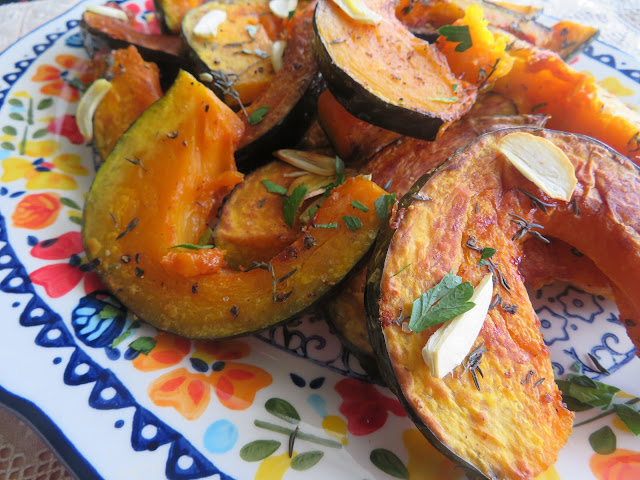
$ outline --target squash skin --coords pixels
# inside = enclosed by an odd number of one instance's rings
[[[319,94],[327,88],[318,70],[318,66],[313,53],[311,43],[313,37],[312,18],[316,3],[312,2],[292,18],[287,35],[282,66],[265,89],[246,110],[247,116],[241,110],[238,114],[245,125],[245,132],[235,156],[238,167],[242,170],[249,170],[265,163],[271,159],[270,153],[278,149],[294,145],[311,125],[317,116],[317,102]],[[260,107],[270,107],[260,123],[251,126],[247,117]]]
[[[480,134],[511,126],[530,125],[544,126],[545,116],[532,117],[512,115],[488,116],[466,117],[454,123],[433,142],[428,142],[410,138],[404,138],[388,146],[371,159],[360,171],[370,174],[376,183],[387,186],[388,190],[400,196],[404,195],[420,177],[443,162],[458,149],[473,141]],[[377,376],[376,370],[371,368],[376,362],[366,329],[366,312],[364,306],[364,296],[366,273],[366,266],[361,271],[353,273],[344,283],[341,290],[330,296],[325,305],[325,311],[329,320],[335,329],[363,366],[369,366],[367,370]],[[484,113],[503,110],[510,102],[496,103],[485,105]]]
[[[128,48],[129,45],[134,45],[143,58],[147,61],[156,63],[167,77],[173,78],[179,68],[189,69],[190,65],[185,59],[184,51],[181,39],[175,36],[156,34],[147,34],[136,31],[130,23],[120,20],[85,11],[79,24],[84,47],[91,58],[98,52]],[[120,9],[117,5],[107,4]]]
[[[368,7],[383,16],[383,20],[375,27],[362,24],[350,19],[331,0],[319,0],[314,17],[314,51],[322,73],[332,94],[352,115],[371,124],[417,138],[433,140],[442,124],[459,118],[471,108],[476,96],[476,90],[466,82],[456,79],[442,56],[426,42],[415,37],[396,19],[392,4],[381,0],[364,0]],[[438,97],[457,98],[457,101],[440,101]],[[385,42],[379,42],[378,37],[385,38]],[[359,63],[350,64],[357,59]]]
[[[297,269],[290,277],[274,285],[272,272],[259,268],[243,273],[221,266],[216,273],[186,276],[162,264],[171,246],[183,243],[195,243],[205,228],[209,210],[215,209],[220,192],[226,192],[242,178],[235,169],[232,153],[242,133],[242,125],[237,116],[203,85],[185,72],[181,72],[174,85],[164,97],[149,108],[122,137],[98,173],[88,197],[84,213],[83,239],[87,253],[104,283],[132,312],[161,329],[193,338],[221,338],[266,328],[289,318],[310,304],[337,283],[368,250],[381,225],[372,203],[385,191],[362,177],[350,179],[335,189],[313,218],[317,225],[338,221],[338,229],[309,228],[270,262],[274,276],[278,279]],[[356,231],[349,230],[340,216],[346,213],[359,217],[364,226]],[[368,213],[356,211],[349,205],[356,198],[370,208]],[[147,138],[154,142],[153,149],[140,140]],[[127,158],[140,159],[138,164],[131,163]]]
[[[178,35],[181,31],[181,21],[185,14],[191,9],[201,5],[204,0],[154,0],[154,11],[163,32],[170,35]]]
[[[543,233],[567,241],[593,259],[596,265],[628,299],[637,299],[640,274],[640,175],[631,162],[599,142],[589,138],[564,133],[520,128],[505,130],[484,135],[454,155],[438,169],[420,179],[403,199],[399,209],[405,214],[397,230],[386,229],[379,240],[374,258],[370,264],[365,295],[370,333],[385,378],[423,433],[444,453],[484,478],[532,478],[553,463],[559,449],[569,436],[572,414],[564,408],[560,393],[552,381],[553,372],[538,328],[539,324],[516,268],[521,252],[521,243],[510,241],[517,228],[507,213],[512,212],[545,226]],[[509,294],[500,286],[499,291],[507,303],[519,305],[516,316],[495,308],[490,311],[475,347],[483,343],[488,352],[483,355],[481,391],[476,390],[469,374],[461,366],[444,379],[433,379],[419,354],[435,327],[416,334],[406,334],[392,322],[403,312],[410,312],[412,301],[442,278],[451,268],[465,279],[476,285],[486,269],[477,266],[479,254],[465,245],[472,234],[480,247],[489,246],[499,249],[493,259],[512,287]],[[582,212],[577,217],[568,202],[552,201],[556,206],[547,215],[532,207],[528,199],[516,188],[521,186],[545,201],[550,200],[516,171],[495,149],[495,141],[511,131],[524,131],[550,139],[565,152],[575,166],[579,182],[573,196]],[[389,277],[404,266],[410,258],[415,266],[394,278]],[[433,202],[411,201],[416,194],[433,197]],[[528,370],[534,370],[536,375],[530,383],[523,381]],[[478,213],[473,213],[476,202],[480,204]],[[629,268],[619,269],[622,261]],[[633,331],[628,331],[636,344]],[[547,381],[537,384],[543,376]]]
[[[188,46],[189,55],[196,74],[209,73],[228,78],[243,105],[250,105],[271,82],[275,74],[270,57],[272,44],[276,38],[271,38],[271,33],[262,23],[268,17],[275,17],[269,9],[268,0],[239,0],[234,2],[216,1],[204,3],[200,6],[190,10],[183,16],[181,25],[183,42]],[[212,10],[223,10],[227,15],[226,19],[218,28],[216,37],[199,37],[193,32],[202,17]],[[238,106],[237,100],[218,84],[218,78],[213,81],[203,81],[206,85],[217,93],[228,105]],[[248,24],[257,27],[252,39],[245,28]],[[267,56],[262,58],[252,53],[244,55],[243,51],[253,52],[256,48]]]

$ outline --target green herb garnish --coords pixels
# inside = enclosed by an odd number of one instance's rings
[[[245,28],[247,32],[252,40],[255,38],[255,34],[256,34],[258,30],[258,26],[252,25],[247,25]]]
[[[347,227],[348,228],[353,231],[356,231],[363,226],[362,222],[361,221],[358,217],[352,216],[344,216],[342,217]]]
[[[536,106],[531,107],[531,111],[532,113],[536,111],[538,109],[547,106],[547,103],[543,103],[545,102],[534,105]]]
[[[609,426],[605,426],[594,432],[589,437],[589,443],[595,452],[602,455],[609,455],[615,451],[617,442],[615,434]]]
[[[426,100],[431,101],[436,101],[446,103],[454,103],[458,101],[458,97],[456,96],[452,96],[454,97],[427,97]]]
[[[496,249],[488,247],[486,247],[481,250],[481,257],[478,263],[479,266],[484,266],[490,264],[486,261],[491,258],[497,251]]]
[[[210,244],[206,245],[198,245],[186,243],[182,244],[178,244],[167,248],[170,249],[179,248],[183,248],[192,250],[207,249],[213,249],[214,245]]]
[[[135,340],[129,344],[129,348],[142,354],[147,355],[152,351],[156,344],[156,340],[150,337],[140,337]]]
[[[288,226],[292,228],[295,220],[295,216],[297,211],[301,204],[308,190],[305,185],[298,185],[289,196],[285,196],[283,200],[283,204],[282,209],[283,215],[285,222]]]
[[[404,267],[394,274],[389,277],[392,278],[398,275],[407,269],[407,268],[411,266],[411,263],[408,264],[404,266]]]
[[[337,222],[331,222],[333,223],[323,224],[314,224],[313,226],[316,228],[333,229],[337,229],[338,227],[338,226]]]
[[[445,37],[447,41],[460,44],[455,47],[455,52],[463,52],[472,47],[473,45],[468,25],[458,26],[452,25],[448,25],[440,28],[438,31],[441,35]]]
[[[469,301],[474,291],[473,286],[468,282],[462,282],[461,278],[451,271],[445,275],[441,281],[413,302],[411,316],[409,322],[409,328],[415,332],[419,332],[431,326],[437,325],[452,319],[474,307],[474,303]]]
[[[390,214],[392,208],[395,203],[396,198],[396,194],[383,194],[375,200],[374,205],[377,215],[379,219],[384,220],[388,218]]]
[[[287,193],[287,188],[284,187],[269,180],[262,180],[261,182],[265,187],[269,193],[274,193],[284,195]]]
[[[357,199],[353,201],[352,201],[350,205],[355,208],[366,213],[367,212],[370,210],[363,204],[358,200]]]
[[[330,194],[330,191],[334,188],[344,183],[345,179],[345,174],[344,163],[340,157],[336,156],[335,161],[336,181],[329,184],[323,187],[325,190],[325,195],[327,198]]]
[[[268,106],[263,106],[258,108],[248,117],[248,121],[251,126],[255,125],[261,122],[268,111],[269,111],[270,107]]]

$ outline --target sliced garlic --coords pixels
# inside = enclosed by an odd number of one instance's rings
[[[277,17],[282,18],[288,18],[290,13],[296,10],[297,6],[297,0],[270,0],[269,5],[270,9]]]
[[[225,11],[217,9],[213,9],[206,13],[196,24],[193,31],[195,35],[202,37],[216,37],[218,28],[226,19],[227,15]]]
[[[274,155],[281,160],[303,170],[319,175],[328,176],[332,176],[336,174],[335,164],[336,160],[335,157],[331,157],[310,152],[288,149],[275,151]]]
[[[497,143],[498,148],[521,173],[553,199],[569,201],[577,183],[574,166],[564,152],[558,147],[547,139],[524,132],[515,132],[504,136]]]
[[[124,11],[112,7],[104,6],[93,5],[86,7],[86,11],[99,15],[113,18],[118,19],[123,21],[127,21],[128,17]]]
[[[286,41],[279,40],[272,43],[271,61],[275,72],[279,71],[282,67],[283,61],[283,55],[286,45]]]
[[[100,78],[92,83],[90,87],[86,90],[79,101],[76,113],[76,122],[79,131],[87,141],[91,141],[93,134],[93,117],[96,110],[102,100],[112,87],[112,84],[104,78]]]
[[[442,378],[463,362],[473,346],[485,321],[493,295],[493,287],[492,274],[487,274],[476,287],[470,301],[476,304],[473,308],[441,326],[429,339],[422,351],[423,359],[430,369],[431,375],[438,378]]]
[[[333,0],[335,4],[347,14],[351,18],[361,23],[372,25],[376,25],[382,21],[382,16],[368,7],[364,0]]]

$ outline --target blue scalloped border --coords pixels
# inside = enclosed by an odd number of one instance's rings
[[[9,255],[12,260],[2,265],[0,270],[12,269],[10,273],[0,284],[0,291],[33,296],[20,316],[20,325],[32,327],[41,326],[35,342],[45,348],[76,347],[65,369],[64,382],[70,386],[95,383],[89,398],[89,405],[96,409],[114,409],[132,407],[136,409],[132,427],[131,446],[135,451],[154,450],[165,443],[171,443],[166,469],[167,478],[178,480],[194,479],[219,474],[221,480],[234,480],[221,472],[176,431],[162,422],[153,414],[139,405],[128,390],[111,371],[95,363],[76,343],[59,316],[37,296],[26,272],[9,243],[4,216],[0,215],[0,240],[7,243],[0,250],[0,255]],[[83,479],[98,479],[102,478],[84,458],[50,418],[31,402],[9,392],[0,385],[0,402],[22,416],[38,430],[53,447],[73,473]],[[65,24],[65,31],[45,34],[47,42],[34,45],[32,49],[35,56],[18,61],[13,65],[17,69],[2,76],[8,87],[0,92],[0,110],[12,87],[39,56],[53,46],[57,40],[79,25],[77,20],[67,20]],[[596,54],[593,46],[589,46],[582,54],[615,70],[640,85],[640,70],[619,67],[611,54]],[[139,433],[148,423],[158,427],[158,434],[151,440],[146,439]],[[176,462],[184,454],[191,455],[194,461],[190,469],[180,470]],[[66,15],[78,6],[74,6],[66,12],[44,24],[29,35],[42,29]],[[258,337],[263,341],[297,356],[302,355],[274,343],[272,339]],[[107,401],[99,394],[107,388],[115,389],[116,394]],[[89,365],[89,370],[81,375],[74,374],[75,367],[81,364]],[[10,281],[16,278],[22,279],[21,285],[12,288]],[[30,313],[39,308],[45,313],[35,318]],[[53,340],[49,337],[49,333],[56,330],[60,332]],[[0,53],[0,57],[18,42],[23,42],[24,37]],[[331,365],[325,365],[330,369],[345,374],[342,370]],[[115,0],[120,4],[126,0]],[[310,359],[316,363],[323,363]]]
[[[89,406],[95,409],[111,410],[133,407],[135,411],[132,423],[131,446],[134,451],[153,451],[163,445],[170,444],[165,470],[166,477],[171,480],[190,480],[219,475],[219,480],[235,480],[223,473],[178,432],[163,422],[151,412],[141,406],[114,373],[95,362],[78,345],[62,320],[36,293],[28,274],[10,244],[4,215],[0,215],[0,241],[6,243],[0,250],[0,256],[7,256],[11,259],[0,266],[0,271],[10,270],[0,284],[0,292],[31,296],[20,315],[19,322],[24,327],[41,327],[34,342],[38,345],[47,348],[74,347],[73,352],[65,369],[63,379],[65,384],[71,386],[95,383],[88,400]],[[35,426],[77,476],[81,478],[102,478],[75,448],[72,443],[57,427],[51,419],[32,403],[8,391],[0,385],[0,401]],[[67,20],[65,24],[65,31],[45,35],[46,43],[39,43],[31,48],[35,56],[20,60],[14,64],[15,70],[1,76],[9,86],[0,92],[0,110],[12,87],[39,56],[50,48],[59,39],[78,26],[78,20]],[[156,435],[149,440],[140,433],[147,424],[156,427]],[[182,469],[177,462],[185,455],[194,460],[188,468]],[[68,14],[76,6],[41,26],[30,35]],[[75,371],[79,365],[87,366],[88,370],[79,376]],[[105,389],[115,394],[108,397],[101,395]]]

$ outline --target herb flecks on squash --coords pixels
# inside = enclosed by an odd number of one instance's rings
[[[188,73],[180,72],[175,84],[162,99],[152,105],[124,135],[97,174],[85,207],[83,238],[87,254],[107,287],[133,312],[159,328],[189,337],[218,338],[259,330],[285,320],[308,306],[344,277],[369,249],[382,222],[375,213],[374,201],[386,192],[364,177],[352,178],[334,189],[314,216],[312,225],[270,261],[246,272],[235,271],[223,265],[214,273],[203,273],[210,268],[215,271],[218,254],[214,249],[196,249],[171,248],[185,244],[196,244],[206,229],[209,212],[216,208],[222,195],[241,179],[233,161],[233,152],[242,134],[242,124],[234,112]],[[357,216],[363,227],[353,231],[343,221],[344,215]],[[356,200],[367,206],[368,212],[357,210],[349,205]],[[171,252],[194,257],[172,260]],[[336,222],[335,230],[315,227]]]
[[[416,37],[396,18],[392,3],[381,0],[364,0],[368,7],[382,16],[382,21],[374,26],[362,24],[350,18],[330,0],[320,0],[314,18],[315,32],[314,47],[321,71],[333,95],[352,115],[381,127],[418,138],[432,140],[443,123],[458,119],[471,108],[476,96],[476,89],[464,80],[457,79],[450,69],[444,57],[433,47],[426,42]]]

